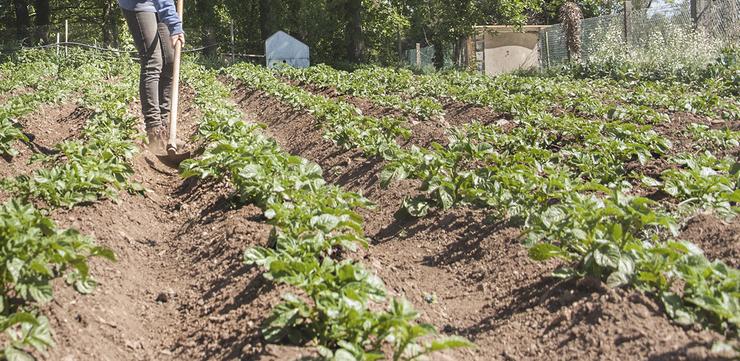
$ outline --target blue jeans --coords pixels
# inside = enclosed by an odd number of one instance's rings
[[[166,124],[170,115],[171,90],[173,73],[174,49],[170,40],[170,33],[166,24],[160,22],[156,13],[122,10],[139,54],[141,67],[140,76],[140,98],[146,129],[155,128]]]

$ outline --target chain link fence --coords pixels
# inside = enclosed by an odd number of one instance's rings
[[[681,35],[702,32],[704,36],[714,41],[729,42],[733,41],[737,42],[740,38],[740,0],[722,0],[712,1],[702,4],[700,0],[688,0],[682,3],[666,4],[645,9],[633,10],[627,5],[621,13],[585,19],[582,22],[582,37],[581,58],[587,59],[599,50],[609,46],[641,47],[645,49],[675,42],[692,41],[695,37]],[[565,63],[569,61],[564,30],[559,24],[542,30],[540,34],[541,58],[541,67],[549,67]],[[696,14],[692,14],[692,5],[697,6]],[[608,41],[614,44],[603,44]]]

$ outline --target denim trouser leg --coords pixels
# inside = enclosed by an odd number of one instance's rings
[[[146,129],[154,128],[162,125],[167,119],[170,107],[172,75],[172,65],[174,54],[167,26],[159,22],[156,13],[122,10],[139,53],[141,65],[140,82],[140,96]]]
[[[159,38],[164,40],[160,40],[160,46],[162,50],[162,71],[160,77],[159,90],[160,108],[161,120],[163,124],[168,123],[171,106],[173,74],[174,68],[174,48],[172,45],[170,31],[166,24],[160,22],[158,25],[158,30]]]

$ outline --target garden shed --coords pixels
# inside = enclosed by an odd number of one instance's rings
[[[310,50],[308,46],[297,39],[282,31],[278,31],[266,40],[265,45],[265,51],[267,66],[273,68],[278,64],[287,64],[297,68],[306,68],[310,66]]]
[[[468,63],[477,67],[478,71],[490,75],[495,75],[523,69],[536,68],[540,66],[540,31],[549,26],[545,25],[529,25],[518,28],[510,26],[488,25],[486,26],[476,26],[474,35],[469,38],[467,47]]]

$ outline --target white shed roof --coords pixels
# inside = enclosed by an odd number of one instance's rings
[[[308,46],[283,31],[279,31],[266,40],[266,57],[269,59],[279,60],[302,59],[310,59],[310,51]]]

